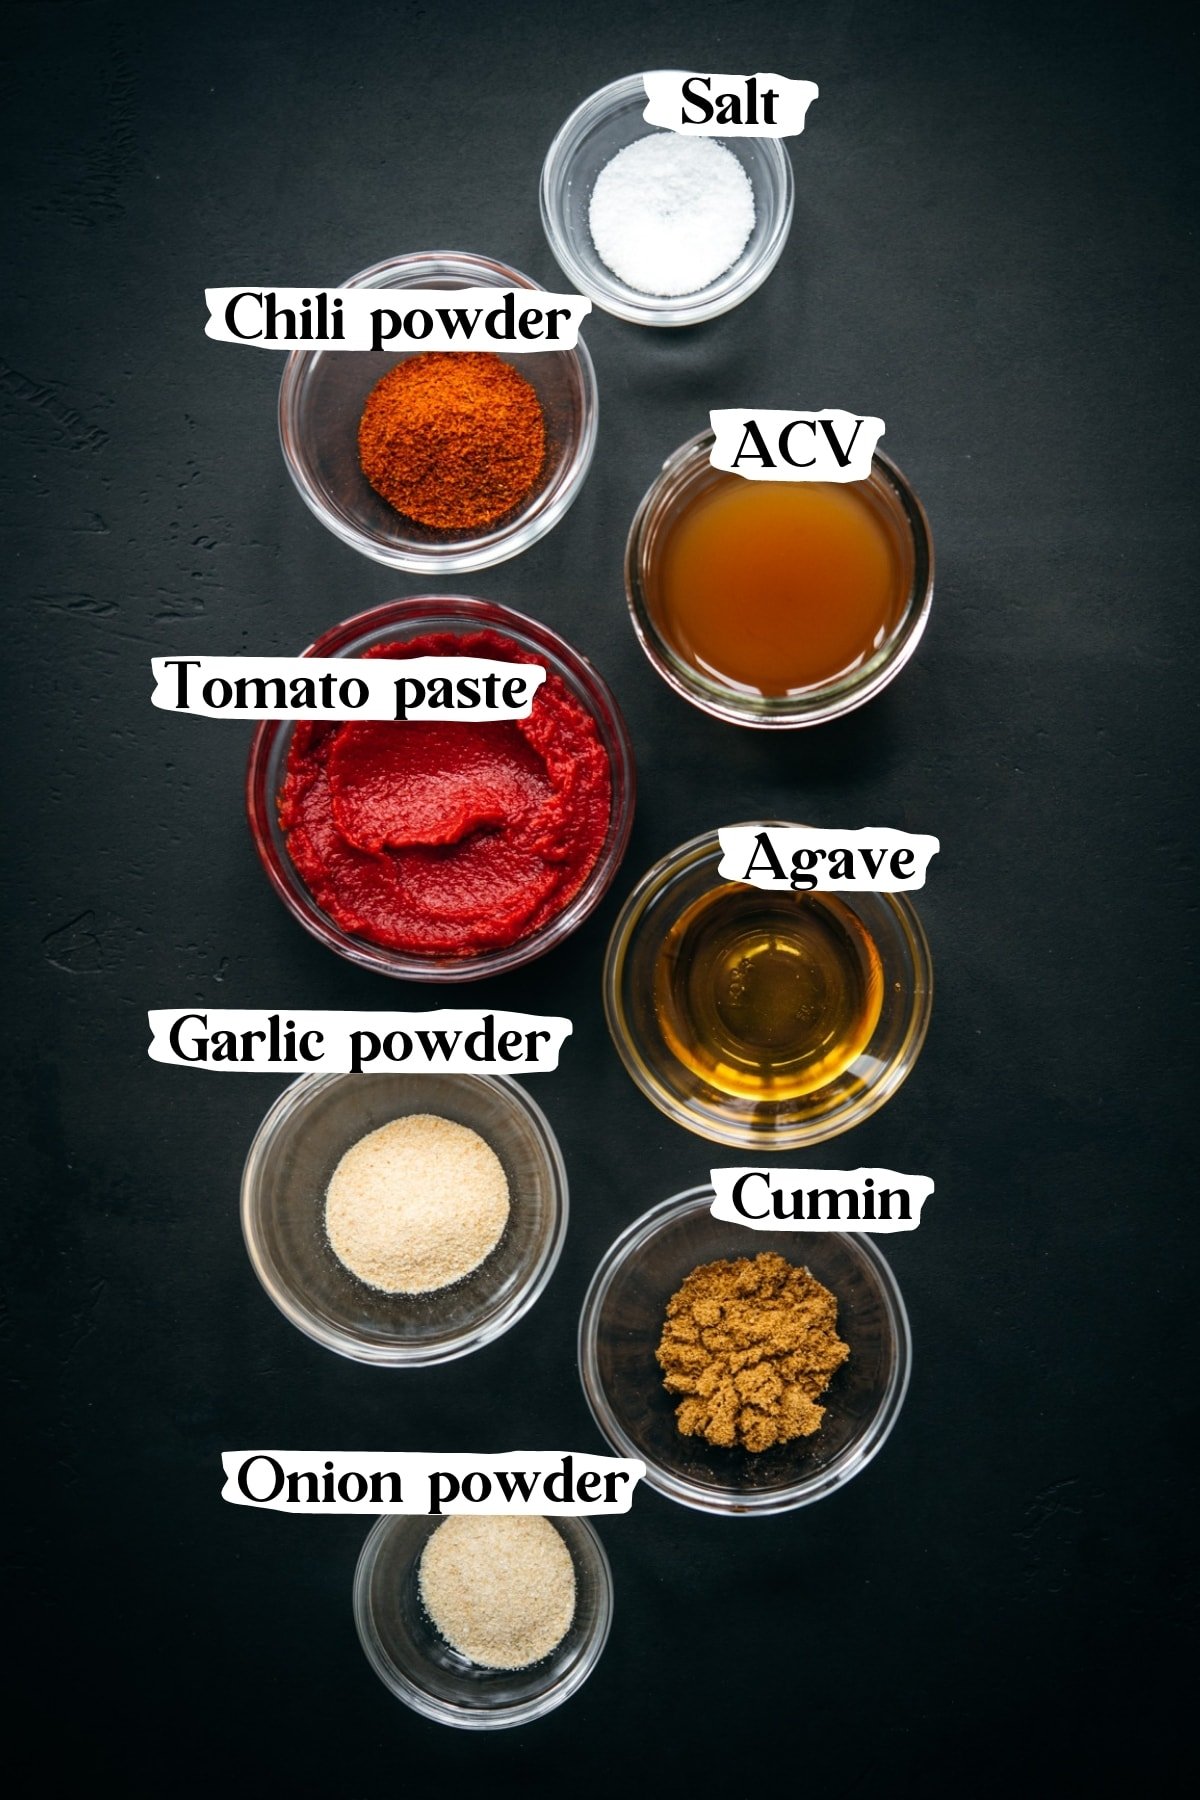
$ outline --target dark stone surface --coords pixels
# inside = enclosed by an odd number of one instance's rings
[[[1194,1019],[1186,992],[1193,822],[1185,774],[1194,700],[1192,360],[1185,360],[1189,162],[1183,78],[1194,32],[1156,5],[651,6],[235,5],[160,8],[64,2],[11,9],[4,184],[12,225],[1,336],[12,813],[7,1037],[19,1092],[7,1250],[13,1498],[7,1562],[30,1607],[9,1641],[22,1697],[16,1728],[55,1790],[76,1773],[132,1794],[531,1791],[542,1783],[753,1793],[770,1766],[830,1795],[1105,1792],[1105,1778],[1151,1774],[1178,1718],[1176,1640],[1192,1514],[1184,1483],[1191,1398],[1179,1375],[1194,1337],[1188,1192]],[[422,1006],[430,990],[385,984],[327,954],[290,922],[263,881],[240,811],[246,728],[167,717],[148,704],[152,654],[294,652],[335,621],[418,586],[352,554],[308,515],[285,476],[273,425],[280,360],[203,337],[205,284],[336,281],[389,253],[446,245],[492,253],[556,286],[535,200],[541,158],[562,117],[590,90],[641,66],[779,69],[822,87],[793,155],[799,194],[791,241],[772,280],[735,314],[690,333],[651,333],[597,314],[586,329],[602,392],[599,454],[579,503],[553,535],[513,563],[455,584],[541,615],[597,661],[628,711],[642,792],[629,859],[604,907],[564,950],[477,996],[576,1019],[562,1072],[536,1081],[571,1170],[573,1225],[552,1289],[524,1324],[477,1357],[419,1376],[376,1372],[332,1357],[293,1331],[259,1291],[240,1242],[236,1189],[247,1144],[280,1080],[163,1069],[146,1060],[148,1006]],[[904,1416],[878,1462],[831,1502],[772,1522],[709,1521],[648,1494],[602,1530],[618,1583],[615,1628],[598,1672],[569,1706],[534,1727],[485,1740],[426,1724],[391,1699],[359,1654],[348,1598],[363,1522],[257,1515],[219,1500],[223,1447],[600,1448],[574,1373],[574,1322],[592,1267],[620,1226],[655,1200],[705,1178],[711,1154],[637,1096],[610,1051],[597,998],[602,946],[621,899],[645,866],[687,835],[752,814],[936,831],[944,845],[921,903],[940,983],[930,1042],[908,1086],[836,1154],[929,1173],[938,1184],[920,1232],[888,1243],[914,1322],[916,1373]],[[621,596],[626,523],[658,463],[720,404],[858,407],[887,419],[886,443],[929,507],[940,560],[934,619],[915,662],[886,696],[847,723],[777,742],[710,722],[665,691],[637,650]]]

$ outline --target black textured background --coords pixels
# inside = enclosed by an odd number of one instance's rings
[[[756,1792],[769,1768],[831,1796],[1105,1792],[1124,1773],[1150,1778],[1181,1710],[1176,1639],[1193,1516],[1183,1483],[1195,1320],[1186,1175],[1193,1109],[1185,937],[1193,824],[1185,775],[1193,702],[1194,381],[1184,352],[1191,254],[1184,11],[1152,5],[560,4],[25,4],[9,8],[3,185],[13,228],[2,317],[7,723],[12,967],[4,1026],[22,1096],[5,1218],[15,1436],[7,1558],[28,1611],[8,1623],[20,1743],[37,1749],[47,1792],[70,1770],[129,1794],[563,1791]],[[689,333],[647,332],[597,314],[585,328],[601,384],[600,447],[583,495],[558,529],[519,560],[453,584],[543,616],[599,664],[628,713],[642,776],[632,849],[605,906],[563,950],[469,998],[574,1016],[562,1070],[532,1087],[560,1135],[572,1182],[573,1220],[560,1271],[537,1310],[499,1344],[438,1372],[388,1375],[336,1359],[292,1330],[256,1286],[238,1232],[239,1167],[279,1079],[162,1069],[146,1059],[148,1006],[422,1006],[437,996],[358,973],[308,940],[267,890],[240,811],[247,729],[150,709],[152,654],[295,652],[335,621],[417,587],[342,548],[305,510],[285,475],[273,424],[281,357],[206,341],[202,288],[231,282],[333,283],[391,253],[446,246],[493,253],[555,287],[535,201],[540,162],[556,126],[587,92],[647,65],[780,70],[822,88],[793,154],[799,192],[791,242],[770,282],[736,313]],[[901,1095],[836,1149],[846,1160],[928,1172],[938,1184],[920,1231],[887,1244],[913,1316],[916,1372],[905,1412],[880,1459],[832,1501],[771,1522],[708,1520],[642,1492],[630,1516],[601,1523],[617,1580],[614,1632],[595,1676],[569,1705],[532,1728],[482,1739],[425,1723],[389,1697],[358,1651],[349,1599],[363,1522],[256,1514],[219,1500],[221,1448],[600,1448],[574,1371],[574,1324],[591,1268],[619,1227],[650,1204],[705,1177],[711,1154],[635,1094],[607,1041],[597,994],[603,943],[621,899],[646,865],[690,834],[752,814],[935,831],[943,842],[921,905],[940,983],[927,1050]],[[627,521],[660,460],[721,405],[842,405],[876,413],[932,518],[940,569],[932,622],[916,660],[885,697],[847,722],[780,741],[707,721],[657,682],[627,625],[619,572]]]

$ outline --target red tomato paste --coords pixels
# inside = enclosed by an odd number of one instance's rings
[[[593,718],[552,670],[536,693],[528,719],[496,722],[301,722],[294,731],[277,809],[291,859],[317,904],[348,934],[409,953],[463,956],[508,946],[538,930],[566,906],[590,875],[605,840],[611,812],[612,771]],[[365,652],[390,659],[462,655],[536,664],[539,658],[496,632],[433,633]]]

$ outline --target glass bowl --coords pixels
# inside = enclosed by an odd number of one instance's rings
[[[647,100],[642,74],[615,81],[586,99],[568,118],[550,146],[542,170],[540,189],[541,220],[553,255],[575,288],[604,310],[636,324],[663,327],[687,326],[717,317],[741,303],[764,282],[781,255],[791,225],[795,188],[789,156],[781,140],[747,137],[716,139],[739,160],[753,188],[756,214],[753,230],[739,258],[708,286],[687,295],[666,297],[647,295],[623,283],[601,260],[592,241],[587,215],[596,178],[611,159],[629,144],[656,131],[643,117]]]
[[[618,1054],[637,1087],[674,1122],[714,1142],[751,1148],[765,1154],[812,1146],[849,1130],[882,1107],[910,1073],[924,1041],[931,1011],[933,980],[928,944],[914,909],[905,895],[854,893],[836,896],[872,938],[880,960],[882,996],[879,1016],[861,1052],[824,1086],[792,1098],[771,1099],[728,1093],[710,1085],[672,1050],[656,1005],[654,971],[665,938],[682,915],[706,894],[728,887],[742,889],[717,874],[722,854],[716,832],[691,839],[653,866],[633,890],[616,922],[608,944],[603,977],[605,1015]],[[799,893],[795,898],[802,905],[810,897]],[[786,825],[762,820],[758,826]]]
[[[582,341],[572,350],[503,355],[535,389],[546,420],[546,458],[541,476],[525,500],[491,527],[438,532],[403,517],[376,493],[359,467],[357,427],[369,392],[391,367],[419,352],[293,351],[285,364],[279,398],[279,430],[285,461],[298,491],[315,516],[342,541],[375,560],[407,571],[448,574],[494,565],[520,553],[547,533],[561,519],[578,494],[592,460],[597,428],[597,390],[590,356]],[[511,287],[542,291],[532,279],[491,258],[459,252],[423,252],[391,258],[349,278],[344,287],[369,289]]]
[[[568,1516],[551,1518],[571,1554],[576,1578],[576,1611],[565,1638],[548,1656],[527,1668],[507,1671],[482,1667],[467,1660],[439,1635],[425,1611],[419,1592],[418,1567],[426,1542],[443,1519],[419,1515],[387,1515],[374,1524],[359,1555],[354,1584],[354,1619],[364,1652],[378,1676],[396,1697],[428,1719],[468,1730],[494,1730],[525,1724],[550,1712],[576,1692],[594,1668],[604,1648],[611,1623],[613,1602],[611,1569],[599,1538],[587,1519]]]
[[[503,1077],[456,1073],[303,1075],[286,1088],[263,1119],[246,1159],[241,1200],[243,1234],[252,1265],[266,1292],[287,1319],[317,1343],[356,1361],[391,1367],[418,1367],[455,1360],[502,1335],[531,1308],[551,1278],[565,1238],[568,1210],[567,1176],[556,1138],[540,1108],[517,1083]],[[324,1210],[327,1185],[342,1155],[365,1134],[413,1113],[434,1113],[476,1131],[494,1149],[508,1177],[511,1212],[499,1244],[477,1269],[449,1287],[417,1295],[387,1294],[360,1281],[336,1257],[325,1235]]]
[[[826,1497],[862,1470],[883,1445],[901,1409],[910,1374],[911,1344],[907,1315],[894,1275],[872,1240],[861,1234],[770,1232],[713,1219],[714,1189],[700,1186],[663,1201],[627,1228],[602,1258],[585,1299],[579,1326],[579,1360],[585,1396],[601,1433],[618,1455],[643,1459],[648,1484],[667,1497],[697,1510],[726,1515],[766,1515],[792,1510]],[[716,1447],[677,1431],[675,1398],[665,1391],[656,1355],[668,1301],[695,1267],[711,1262],[773,1251],[809,1271],[838,1297],[838,1331],[852,1352],[820,1399],[827,1412],[817,1433],[758,1453]]]
[[[276,810],[294,727],[283,721],[264,721],[252,738],[246,781],[247,814],[259,857],[273,888],[296,919],[319,941],[358,965],[394,977],[449,983],[473,980],[522,966],[559,944],[588,917],[608,889],[626,849],[633,818],[636,782],[632,747],[624,720],[607,683],[581,654],[544,625],[498,604],[461,596],[423,596],[390,602],[333,628],[303,653],[315,657],[362,656],[370,646],[442,631],[466,634],[487,628],[501,633],[543,661],[592,717],[611,765],[612,801],[608,832],[596,862],[584,883],[567,905],[538,929],[510,945],[455,957],[395,950],[349,934],[319,907],[291,861]]]
[[[907,591],[887,638],[865,662],[833,680],[784,696],[767,696],[728,685],[691,664],[676,651],[662,624],[659,587],[661,558],[675,522],[704,492],[745,478],[712,468],[708,459],[715,437],[710,429],[689,440],[669,457],[637,508],[624,555],[626,595],[635,631],[647,658],[669,686],[701,710],[717,718],[752,727],[793,729],[819,724],[851,712],[876,696],[893,680],[914,653],[928,621],[934,590],[934,551],[928,521],[920,501],[897,466],[877,450],[868,480],[854,485],[875,511],[896,546]],[[737,606],[737,595],[730,594],[730,607]]]

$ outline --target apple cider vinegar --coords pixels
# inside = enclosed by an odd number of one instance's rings
[[[798,695],[849,676],[869,662],[893,635],[907,602],[912,575],[911,544],[905,544],[896,523],[866,483],[774,482],[725,475],[696,493],[670,522],[657,549],[651,604],[661,635],[683,661],[722,686],[765,698]]]

